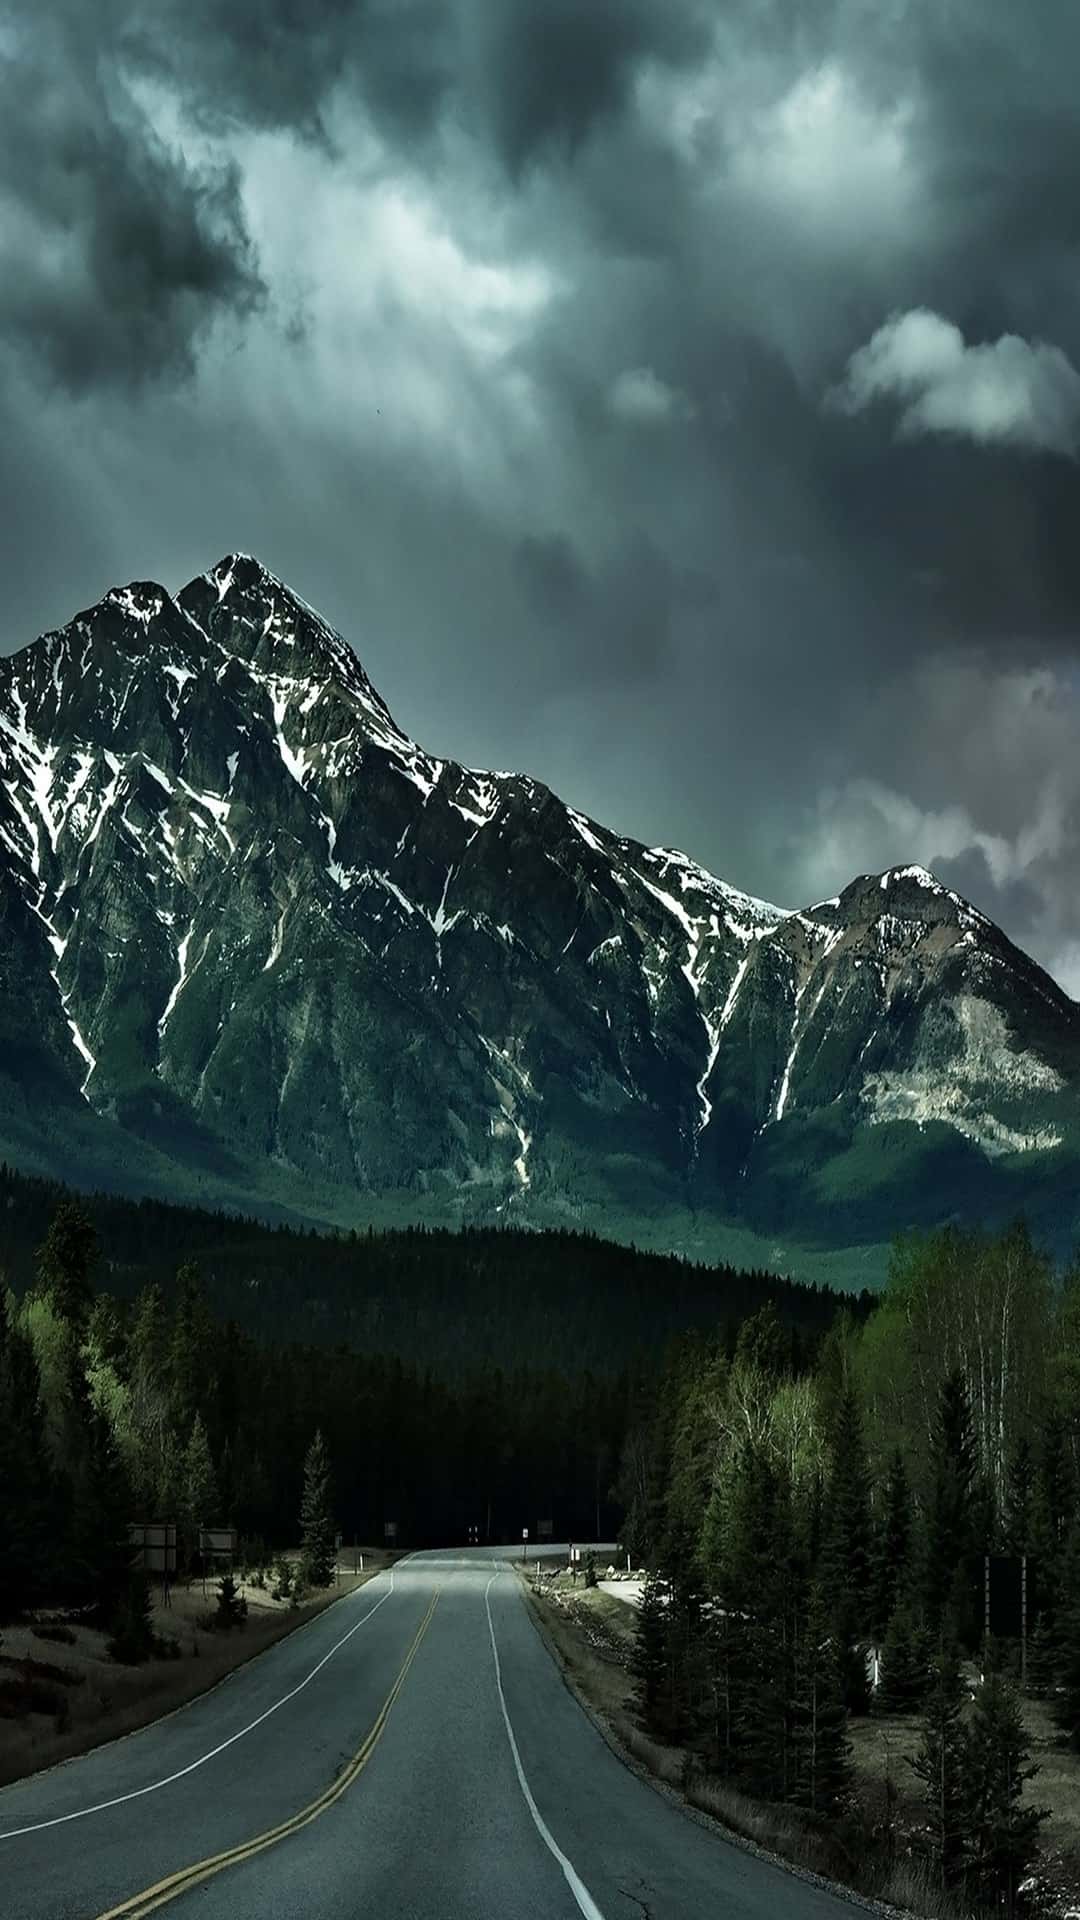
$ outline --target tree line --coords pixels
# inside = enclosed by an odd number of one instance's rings
[[[685,1747],[688,1761],[761,1799],[800,1807],[817,1820],[857,1814],[849,1734],[850,1717],[885,1710],[921,1716],[921,1744],[913,1764],[924,1807],[923,1851],[935,1882],[971,1902],[1016,1912],[1042,1815],[1025,1790],[1031,1775],[1017,1683],[1047,1694],[1065,1737],[1080,1749],[1080,1273],[1059,1283],[1021,1225],[995,1236],[950,1230],[897,1246],[882,1303],[862,1324],[842,1314],[813,1350],[800,1352],[770,1305],[745,1322],[731,1356],[700,1335],[679,1341],[624,1447],[620,1484],[627,1508],[625,1539],[649,1570],[637,1637],[638,1714],[647,1732]],[[984,1605],[987,1555],[1014,1597],[1026,1562],[1029,1613],[1026,1649],[1019,1644],[1018,1602],[988,1645]],[[977,1661],[974,1707],[969,1700],[972,1659]]]
[[[396,1357],[443,1380],[461,1381],[485,1368],[613,1375],[651,1361],[670,1337],[681,1330],[738,1322],[769,1300],[810,1334],[828,1326],[843,1296],[765,1273],[702,1265],[674,1255],[648,1253],[585,1233],[482,1227],[325,1232],[160,1202],[96,1194],[78,1198],[103,1247],[100,1281],[117,1299],[131,1304],[149,1283],[171,1296],[179,1268],[197,1266],[215,1315],[278,1347],[296,1343]],[[36,1282],[38,1249],[65,1190],[0,1165],[0,1271],[20,1297]],[[871,1300],[864,1295],[852,1309],[865,1316]]]

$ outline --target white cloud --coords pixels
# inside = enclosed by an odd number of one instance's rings
[[[687,395],[663,382],[649,366],[623,370],[614,380],[608,394],[608,409],[612,416],[625,424],[648,427],[687,422],[694,418],[695,410]]]
[[[983,445],[1002,444],[1075,457],[1080,448],[1080,375],[1059,347],[1007,333],[993,342],[966,344],[959,327],[926,308],[893,314],[849,360],[844,380],[825,397],[828,405],[848,413],[859,413],[877,399],[890,398],[904,403],[897,427],[901,438],[936,433],[960,435]]]

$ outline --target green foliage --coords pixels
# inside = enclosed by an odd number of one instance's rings
[[[219,1581],[216,1593],[216,1612],[213,1625],[220,1631],[229,1631],[242,1625],[247,1619],[248,1607],[246,1598],[240,1595],[235,1578],[231,1572],[225,1572]]]
[[[50,1571],[48,1510],[51,1488],[39,1402],[39,1378],[32,1348],[19,1330],[13,1295],[0,1288],[0,1486],[3,1504],[3,1543],[0,1552],[0,1619],[15,1617],[32,1603]]]
[[[848,1800],[852,1787],[852,1752],[847,1730],[844,1676],[820,1588],[813,1587],[799,1639],[794,1672],[792,1741],[793,1761],[788,1798],[818,1814],[835,1814]]]
[[[1073,1748],[1080,1751],[1080,1519],[1074,1523],[1063,1561],[1060,1599],[1051,1642],[1051,1660],[1056,1682],[1053,1698],[1055,1719]]]
[[[946,1642],[940,1646],[933,1664],[931,1682],[927,1696],[921,1746],[910,1764],[922,1784],[926,1850],[937,1885],[947,1892],[957,1888],[964,1878],[968,1805],[965,1792],[967,1756],[962,1717],[964,1694],[956,1645]]]
[[[965,1888],[981,1907],[1014,1916],[1022,1904],[1020,1890],[1037,1851],[1039,1831],[1047,1816],[1044,1811],[1025,1802],[1024,1789],[1039,1771],[1029,1763],[1029,1747],[1017,1698],[1005,1680],[991,1672],[979,1690],[965,1740]]]
[[[841,1394],[832,1440],[829,1474],[825,1495],[825,1531],[821,1557],[821,1579],[828,1597],[831,1629],[835,1639],[844,1698],[851,1712],[865,1712],[869,1702],[865,1626],[869,1609],[872,1567],[872,1533],[868,1474],[861,1407],[853,1384]]]
[[[928,1516],[923,1604],[928,1624],[940,1632],[947,1617],[956,1623],[968,1646],[974,1643],[977,1616],[971,1598],[974,1499],[977,1476],[976,1442],[968,1386],[962,1370],[954,1367],[942,1385],[933,1439],[931,1504]]]
[[[149,1582],[145,1574],[135,1570],[129,1576],[126,1587],[115,1603],[107,1649],[112,1659],[122,1664],[139,1664],[152,1656],[158,1649],[152,1621],[152,1600]]]
[[[645,1582],[637,1617],[633,1661],[636,1712],[641,1729],[653,1736],[663,1732],[663,1705],[668,1664],[668,1585],[657,1576],[650,1573]]]
[[[98,1235],[83,1205],[73,1198],[62,1201],[55,1211],[36,1257],[36,1284],[39,1291],[52,1297],[59,1314],[77,1328],[82,1328],[94,1298],[94,1276],[100,1255]]]
[[[873,1550],[872,1605],[872,1624],[879,1637],[885,1636],[894,1614],[911,1587],[913,1570],[913,1531],[914,1521],[910,1486],[902,1451],[897,1447],[889,1463]]]
[[[201,1414],[197,1412],[194,1417],[182,1460],[180,1474],[180,1514],[185,1536],[187,1558],[190,1562],[197,1550],[200,1528],[214,1525],[217,1516],[218,1492],[208,1438]]]
[[[877,1703],[886,1712],[909,1714],[917,1711],[925,1699],[930,1683],[931,1673],[924,1630],[919,1626],[909,1603],[903,1602],[893,1609],[881,1649]]]
[[[317,1430],[306,1454],[300,1518],[302,1540],[301,1569],[304,1582],[316,1587],[326,1587],[333,1579],[336,1554],[329,1457],[321,1431]]]

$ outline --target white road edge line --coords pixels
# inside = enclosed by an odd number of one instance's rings
[[[108,1810],[158,1791],[191,1774],[257,1728],[279,1709],[297,1696],[332,1658],[394,1593],[394,1570],[391,1566],[389,1589],[324,1655],[297,1686],[275,1702],[255,1719],[215,1747],[181,1769],[163,1778],[111,1799],[49,1819],[0,1833],[0,1842],[42,1831]]]
[[[497,1570],[488,1581],[484,1596],[495,1669],[496,1682],[500,1705],[519,1785],[535,1826],[545,1845],[558,1863],[576,1903],[585,1920],[604,1920],[604,1916],[572,1865],[555,1840],[538,1809],[524,1771],[507,1707],[502,1683],[500,1663],[489,1598],[490,1590],[501,1570]]]

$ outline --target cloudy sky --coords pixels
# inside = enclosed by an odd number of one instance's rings
[[[531,772],[611,826],[688,851],[734,883],[790,906],[830,894],[856,872],[917,859],[962,888],[1080,995],[1080,198],[1080,15],[1061,0],[713,0],[155,0],[0,0],[0,649],[13,649],[131,577],[177,586],[234,547],[254,552],[342,627],[401,723],[436,752]]]

